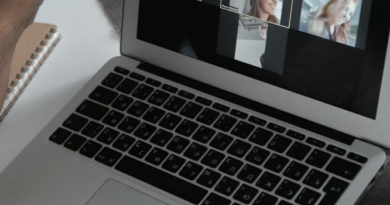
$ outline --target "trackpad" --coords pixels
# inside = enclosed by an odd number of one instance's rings
[[[103,185],[95,194],[89,201],[86,205],[168,205],[160,201],[129,187],[114,180],[108,179]]]

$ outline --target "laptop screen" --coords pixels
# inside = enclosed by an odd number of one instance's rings
[[[218,0],[148,0],[140,2],[138,29],[138,39],[259,80],[290,91],[349,111],[371,119],[376,118],[389,34],[390,18],[387,11],[390,6],[390,1],[356,0]]]

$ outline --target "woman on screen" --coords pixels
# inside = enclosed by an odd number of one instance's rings
[[[303,12],[303,17],[302,15],[300,30],[327,39],[344,44],[349,44],[350,22],[354,14],[358,4],[358,0],[331,0],[316,11],[314,10],[307,12]]]
[[[271,22],[276,24],[280,24],[280,22],[278,18],[274,15],[275,13],[275,8],[277,7],[278,1],[278,0],[250,0],[251,8],[249,12],[249,15],[260,19],[262,20]]]

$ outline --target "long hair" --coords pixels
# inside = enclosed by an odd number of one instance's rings
[[[358,5],[358,0],[331,0],[326,4],[322,8],[314,17],[309,23],[309,33],[317,35],[322,34],[323,30],[328,28],[331,26],[335,26],[335,28],[332,40],[340,43],[347,44],[350,42],[348,37],[350,29],[350,21],[337,26],[337,21],[339,20],[340,16],[347,5],[352,1]]]
[[[251,0],[250,3],[251,4],[250,15],[257,18],[261,19],[260,12],[260,8],[261,10],[259,2],[260,1],[262,0]],[[280,24],[280,22],[278,18],[273,15],[270,15],[266,21],[268,21],[276,24]]]

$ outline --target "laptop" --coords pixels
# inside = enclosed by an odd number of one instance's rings
[[[390,1],[352,0],[296,0],[248,1],[190,0],[124,0],[121,55],[107,62],[0,175],[0,204],[13,205],[184,205],[349,205],[358,204],[384,169],[386,158],[383,148],[390,148],[390,98],[389,59],[387,54],[390,23],[387,13]]]

